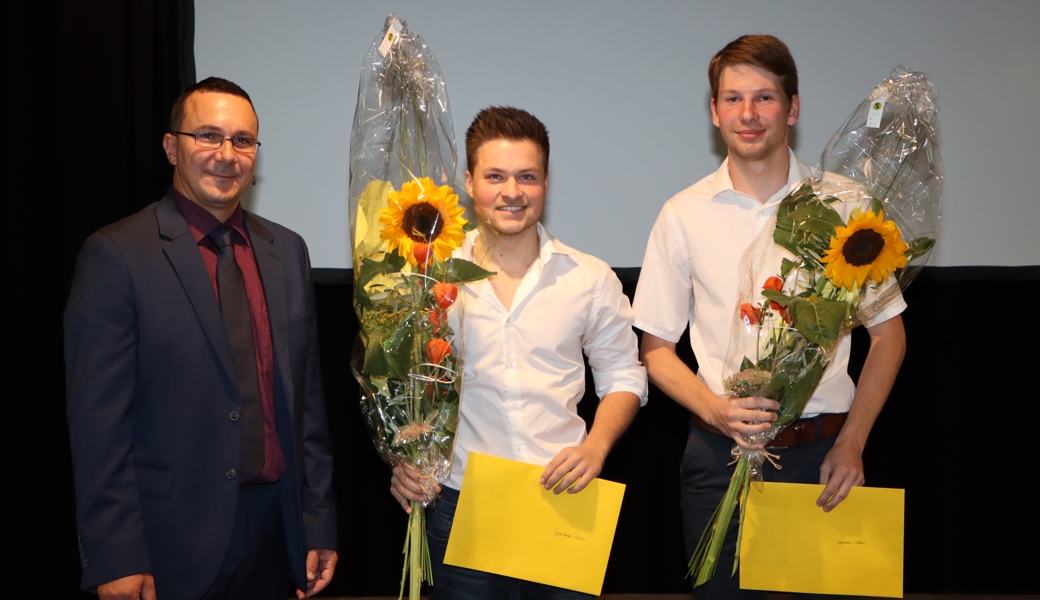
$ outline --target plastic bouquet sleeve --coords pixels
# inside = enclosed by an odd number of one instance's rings
[[[451,469],[464,370],[464,328],[451,323],[462,323],[457,286],[491,275],[470,261],[452,257],[463,243],[468,225],[452,187],[456,164],[456,151],[446,89],[437,61],[423,39],[409,31],[405,23],[391,14],[363,60],[356,111],[351,135],[349,209],[354,275],[353,305],[361,328],[350,365],[362,392],[360,405],[377,452],[389,465],[408,464],[429,484],[446,479]],[[419,598],[421,581],[433,582],[426,540],[424,504],[413,502],[405,543],[401,595],[408,580],[409,598]]]

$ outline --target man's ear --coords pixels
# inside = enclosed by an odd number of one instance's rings
[[[716,102],[714,96],[710,101],[710,106],[712,117],[712,122],[714,126],[719,127],[719,121],[716,109]]]
[[[473,197],[472,186],[472,181],[473,181],[471,173],[468,169],[465,174],[465,188],[468,194],[471,198]]]
[[[788,126],[792,126],[796,124],[798,120],[800,112],[800,100],[798,95],[793,95],[790,101],[789,116],[787,122]]]
[[[177,153],[176,155],[178,141],[175,134],[170,133],[166,133],[163,138],[163,142],[162,142],[165,153],[168,160],[171,165],[177,165]]]

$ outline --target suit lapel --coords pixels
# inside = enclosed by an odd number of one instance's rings
[[[166,242],[163,247],[164,253],[171,264],[195,312],[204,331],[220,360],[226,372],[233,377],[234,372],[230,348],[213,285],[208,274],[197,244],[184,218],[171,195],[168,193],[157,205],[156,212],[160,234]]]
[[[286,404],[289,414],[293,415],[292,408],[293,398],[290,392],[291,386],[288,339],[288,312],[285,280],[284,265],[276,251],[274,236],[256,217],[246,212],[244,218],[262,284],[270,322],[272,343],[276,373],[276,385],[280,384],[282,388],[275,393],[286,399]]]

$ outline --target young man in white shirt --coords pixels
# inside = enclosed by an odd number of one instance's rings
[[[778,403],[763,397],[727,397],[723,385],[723,364],[737,303],[738,267],[742,255],[770,218],[785,195],[812,171],[788,148],[788,129],[798,121],[797,69],[786,44],[771,35],[740,36],[716,54],[709,66],[712,117],[729,151],[719,170],[667,201],[651,233],[634,301],[637,328],[643,330],[641,356],[653,383],[692,413],[692,423],[682,466],[682,497],[687,554],[692,555],[703,531],[730,481],[731,446],[760,449],[745,442],[743,436],[768,431]],[[900,312],[906,307],[900,297],[869,324],[870,350],[856,388],[848,375],[849,337],[842,342],[800,420],[788,428],[799,433],[780,436],[768,447],[781,457],[782,472],[765,466],[765,479],[826,485],[816,504],[828,512],[847,496],[851,487],[864,484],[862,453],[871,428],[886,399],[904,356],[905,338]],[[698,600],[718,598],[765,598],[765,592],[739,591],[739,577],[730,577],[737,528],[731,526],[713,579],[694,591]],[[676,344],[688,323],[698,367],[696,375],[676,354]]]
[[[478,114],[466,134],[467,163],[466,187],[474,203],[480,227],[468,236],[461,253],[497,274],[485,281],[463,286],[459,294],[465,310],[460,327],[465,328],[466,366],[452,474],[443,487],[431,484],[438,499],[427,512],[427,527],[434,578],[430,598],[588,598],[585,594],[442,564],[468,453],[479,452],[546,466],[538,481],[529,482],[557,492],[580,493],[600,472],[607,454],[646,400],[646,374],[639,362],[630,305],[615,274],[605,262],[561,244],[539,224],[548,185],[549,139],[543,123],[525,111],[509,107],[489,107]],[[407,512],[410,502],[429,500],[415,471],[402,465],[393,469],[391,492]],[[584,393],[585,374],[583,351],[588,357],[600,399],[592,429],[588,431],[576,408]]]

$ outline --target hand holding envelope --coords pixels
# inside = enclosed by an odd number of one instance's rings
[[[470,453],[444,563],[599,595],[601,590],[625,487],[621,484],[594,478],[581,493],[556,494],[539,484],[544,467],[477,453]]]
[[[854,487],[847,498],[829,513],[815,505],[824,485],[814,485],[764,482],[762,492],[752,489],[749,493],[740,546],[740,588],[805,593],[902,597],[903,556],[904,490]]]

